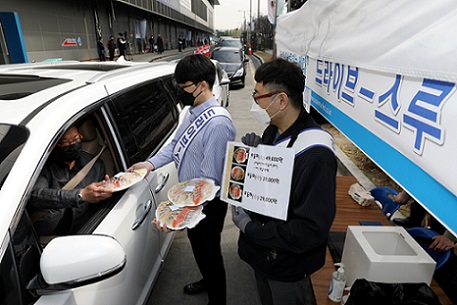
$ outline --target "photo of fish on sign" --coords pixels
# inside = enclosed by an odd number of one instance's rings
[[[240,206],[244,209],[278,219],[286,220],[289,201],[289,194],[295,153],[293,149],[284,147],[260,145],[254,148],[246,146],[242,143],[236,142],[228,142],[227,146],[221,190],[221,200],[225,201],[235,206]]]

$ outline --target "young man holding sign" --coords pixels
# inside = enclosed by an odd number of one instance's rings
[[[280,146],[293,148],[295,152],[292,181],[286,220],[281,220],[254,213],[248,213],[241,208],[232,207],[232,219],[241,231],[238,244],[240,257],[254,269],[260,298],[263,304],[286,305],[305,304],[305,279],[324,265],[325,259],[327,237],[335,215],[336,170],[337,166],[333,148],[333,139],[327,132],[323,131],[303,107],[303,94],[305,83],[305,78],[300,68],[294,64],[281,59],[276,59],[262,65],[256,72],[255,77],[256,82],[251,113],[260,123],[269,124],[261,138],[253,133],[245,135],[242,139],[243,143],[250,146],[255,146],[259,144]]]
[[[216,69],[211,60],[202,55],[191,55],[182,59],[176,66],[175,73],[177,94],[184,105],[191,106],[186,114],[171,143],[163,148],[157,155],[146,161],[135,164],[130,169],[146,168],[149,172],[174,160],[178,170],[178,176],[180,183],[194,178],[208,178],[214,180],[216,185],[220,185],[224,161],[222,157],[225,153],[227,141],[233,141],[236,135],[236,131],[228,111],[219,104],[212,92],[213,85],[215,81]],[[193,228],[187,231],[194,256],[203,279],[197,282],[189,284],[184,287],[184,292],[188,294],[196,294],[207,290],[210,305],[226,305],[226,289],[225,272],[220,243],[224,221],[227,211],[227,204],[217,197],[213,200],[205,203],[203,213],[207,216]],[[159,230],[170,231],[156,220],[156,225]]]

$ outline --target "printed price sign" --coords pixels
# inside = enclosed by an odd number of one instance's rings
[[[289,201],[290,190],[294,160],[295,150],[291,148],[273,146],[261,145],[255,148],[247,146],[242,143],[236,142],[228,142],[227,147],[225,164],[221,190],[221,199],[233,205],[267,216],[279,219],[286,220]]]

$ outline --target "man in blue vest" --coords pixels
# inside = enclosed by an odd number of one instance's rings
[[[208,178],[214,180],[216,185],[220,185],[222,177],[224,160],[221,156],[225,155],[227,142],[235,139],[236,131],[229,113],[226,109],[220,106],[212,92],[216,72],[215,67],[211,60],[202,55],[191,55],[182,59],[176,66],[175,75],[177,86],[177,94],[184,105],[191,106],[185,116],[183,122],[177,130],[175,138],[155,156],[145,162],[141,162],[134,165],[130,169],[145,168],[151,171],[173,161],[174,161],[178,169],[178,177],[180,182],[195,178]],[[199,281],[184,286],[184,292],[188,294],[196,294],[207,290],[210,305],[226,305],[226,291],[225,270],[220,246],[221,234],[228,205],[217,197],[204,205],[203,212],[206,216],[197,226],[187,231],[195,259],[203,278]],[[156,221],[157,229],[168,231],[160,222]]]
[[[305,305],[306,278],[325,264],[326,240],[336,212],[335,200],[337,163],[334,154],[332,137],[320,128],[303,106],[303,94],[305,78],[301,69],[293,63],[280,59],[275,59],[260,66],[255,75],[256,82],[251,113],[261,124],[269,124],[261,138],[253,133],[245,135],[242,140],[246,145],[255,146],[259,144],[270,145],[285,145],[295,150],[295,156],[287,216],[285,221],[246,211],[241,208],[232,208],[232,220],[241,231],[238,243],[240,257],[254,269],[261,304],[286,305]],[[311,133],[318,142],[309,141]]]

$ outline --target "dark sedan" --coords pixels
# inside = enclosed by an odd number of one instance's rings
[[[227,73],[230,80],[230,84],[233,85],[238,84],[244,87],[245,83],[246,69],[246,62],[250,61],[248,60],[240,50],[239,48],[235,47],[222,47],[215,49],[212,53],[212,58],[218,61],[223,68]]]

